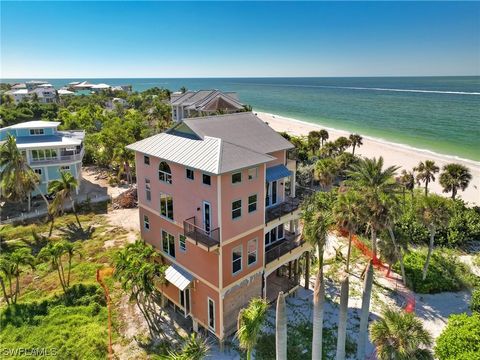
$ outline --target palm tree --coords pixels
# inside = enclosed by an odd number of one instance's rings
[[[357,134],[350,134],[349,139],[351,143],[352,147],[352,153],[354,156],[356,147],[358,147],[358,148],[363,145],[363,139],[361,135]]]
[[[75,254],[79,254],[80,257],[81,255],[78,248],[80,248],[79,243],[75,242],[71,243],[73,242],[64,241],[63,243],[62,241],[63,248],[65,255],[67,255],[68,259],[67,260],[68,268],[67,272],[66,285],[67,289],[70,285],[70,278],[72,265],[72,261]]]
[[[439,228],[446,225],[449,220],[449,213],[447,201],[443,197],[436,195],[428,197],[424,197],[417,210],[417,214],[419,221],[429,230],[430,238],[428,251],[422,274],[422,279],[425,280],[434,246],[434,239]]]
[[[396,198],[395,193],[397,186],[394,177],[398,167],[394,166],[383,168],[383,157],[377,159],[363,159],[352,166],[351,170],[347,173],[348,179],[346,183],[361,193],[364,199],[364,214],[370,229],[372,248],[372,259],[376,262],[377,254],[377,233],[385,224],[385,209],[383,205],[385,202],[383,197],[389,197],[393,202]],[[362,360],[365,356],[366,340],[366,333],[368,325],[368,321],[372,284],[373,286],[373,268],[370,262],[365,280],[364,289],[362,300],[362,305],[360,325],[360,334],[357,349],[357,357]]]
[[[336,178],[338,173],[338,165],[334,158],[325,158],[317,161],[315,165],[314,173],[315,177],[319,182],[325,190],[329,190]]]
[[[18,149],[15,138],[10,134],[7,139],[0,147],[0,169],[2,169],[0,173],[0,188],[2,195],[9,200],[14,201],[22,201],[28,196],[28,209],[30,212],[30,195],[31,191],[35,190],[41,195],[47,206],[49,203],[41,191],[38,185],[40,181],[38,176],[28,164],[26,157]]]
[[[346,263],[344,276],[341,282],[341,289],[337,345],[336,359],[339,360],[345,359],[346,327],[347,323],[349,284],[349,270],[351,247],[352,237],[361,223],[362,203],[362,198],[355,190],[348,190],[340,194],[333,210],[336,221],[339,227],[348,231],[348,246]]]
[[[36,257],[41,260],[50,262],[52,269],[57,271],[60,283],[65,294],[66,294],[68,288],[66,283],[62,258],[65,252],[65,250],[63,242],[59,241],[56,242],[50,241],[47,245],[43,247]]]
[[[320,137],[321,141],[321,145],[323,146],[324,142],[329,139],[329,134],[327,130],[323,129],[322,128],[319,132]]]
[[[184,86],[183,85],[180,89],[180,91],[182,94],[187,92],[188,89]]]
[[[351,141],[347,138],[343,136],[341,137],[339,137],[334,143],[337,147],[340,153],[344,152],[347,148],[351,146]]]
[[[286,307],[285,296],[282,290],[278,295],[277,299],[276,316],[276,360],[287,360],[287,328]]]
[[[119,170],[118,171],[118,180],[120,180],[123,173],[127,174],[126,175],[127,183],[131,184],[132,180],[130,163],[134,162],[134,155],[132,151],[127,149],[123,146],[115,148],[113,156],[114,156],[114,160],[118,165]]]
[[[15,303],[17,302],[17,298],[20,292],[20,284],[19,280],[21,272],[21,266],[28,265],[34,269],[34,262],[35,258],[33,257],[29,248],[23,247],[14,251],[9,257],[14,269],[13,275],[15,276],[16,284],[13,300],[12,302]]]
[[[429,349],[433,343],[432,338],[428,331],[424,329],[421,321],[415,317],[414,313],[409,313],[392,309],[385,309],[382,315],[382,318],[373,322],[370,328],[370,338],[376,348],[377,358],[380,360],[401,360],[414,359],[421,360],[434,359]]]
[[[76,210],[74,200],[72,196],[78,186],[78,183],[74,176],[69,172],[60,171],[60,179],[55,180],[51,181],[48,187],[49,193],[55,193],[55,198],[52,204],[60,213],[63,209],[63,205],[67,198],[70,200],[75,217],[80,229],[83,230]]]
[[[425,197],[428,193],[428,184],[433,181],[435,181],[435,174],[439,172],[439,167],[435,165],[435,162],[431,160],[427,160],[424,162],[420,162],[418,166],[413,169],[417,174],[416,179],[419,185],[423,181],[425,184]]]
[[[320,147],[321,138],[320,131],[310,131],[307,138],[307,142],[309,149],[312,153],[315,153]]]
[[[192,333],[186,340],[183,345],[180,351],[176,352],[169,351],[169,353],[166,359],[171,360],[201,360],[207,357],[210,347],[205,339],[201,337],[194,333]]]
[[[415,177],[413,173],[414,172],[406,171],[406,169],[402,170],[401,175],[398,179],[399,183],[401,184],[403,188],[403,192],[404,202],[405,204],[405,190],[410,190],[411,194],[413,200],[415,181]]]
[[[467,188],[472,178],[470,171],[466,166],[459,164],[455,163],[451,163],[444,166],[443,171],[440,175],[439,181],[443,188],[443,193],[452,192],[452,199],[455,199],[458,189],[461,189],[463,191]]]
[[[253,298],[249,303],[248,307],[241,309],[238,315],[237,324],[237,336],[241,348],[247,351],[247,360],[250,360],[252,352],[257,342],[258,337],[265,321],[268,305],[265,300],[258,298]]]
[[[15,275],[15,267],[12,261],[6,255],[0,255],[0,271],[1,273],[0,278],[0,282],[5,300],[8,306],[12,303],[14,296],[13,289],[12,280]],[[7,293],[5,281],[8,282],[9,288],[9,293]]]
[[[313,320],[312,349],[312,360],[322,360],[323,324],[324,309],[325,293],[325,286],[323,272],[323,254],[327,236],[329,231],[334,223],[332,215],[328,204],[322,203],[315,198],[311,199],[313,200],[308,201],[302,214],[304,220],[303,235],[304,239],[311,244],[314,248],[316,247],[318,252],[319,266],[315,283],[313,301],[314,305]]]

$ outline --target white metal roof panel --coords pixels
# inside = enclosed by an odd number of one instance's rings
[[[182,291],[185,290],[194,279],[192,275],[185,270],[178,266],[172,263],[167,269],[165,273],[165,278],[176,287]]]

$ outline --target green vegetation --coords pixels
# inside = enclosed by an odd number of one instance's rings
[[[471,301],[470,304],[470,308],[472,312],[475,312],[480,313],[480,288],[477,288],[472,291]]]
[[[240,347],[246,351],[247,360],[250,360],[252,352],[257,342],[259,333],[266,318],[266,314],[268,306],[265,300],[258,298],[253,298],[249,303],[249,305],[245,308],[240,310],[238,317],[238,322],[237,337],[239,341]]]
[[[406,254],[404,258],[405,269],[407,280],[407,285],[414,291],[420,293],[435,293],[447,291],[457,291],[480,284],[480,278],[472,274],[468,266],[458,260],[454,251],[450,251],[443,249],[433,253],[428,271],[425,280],[422,280],[422,272],[426,258],[426,250],[416,251],[412,251]],[[398,271],[398,264],[394,267]]]
[[[435,349],[435,356],[440,360],[480,360],[480,313],[475,313],[470,316],[466,314],[452,315],[449,317],[447,326],[442,333],[437,339]]]

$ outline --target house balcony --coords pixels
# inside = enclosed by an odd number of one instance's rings
[[[210,251],[215,248],[219,246],[220,242],[220,228],[212,229],[214,230],[207,231],[197,226],[195,222],[195,217],[184,220],[184,235],[194,241],[196,245],[203,247],[208,251]]]
[[[285,259],[289,258],[289,255],[294,255],[298,252],[306,251],[303,248],[306,242],[301,238],[300,234],[295,234],[291,232],[285,231],[285,237],[280,241],[272,245],[267,247],[265,253],[265,264],[269,264],[276,261],[277,262],[284,263]]]
[[[37,160],[31,159],[30,164],[35,166],[36,165],[43,165],[54,164],[81,161],[83,158],[84,154],[84,150],[83,147],[80,153],[74,154],[64,155],[60,154],[56,157],[54,157],[47,159],[41,160]]]
[[[300,207],[300,199],[293,197],[286,197],[284,201],[279,204],[266,208],[265,219],[265,225],[275,220],[279,220],[283,217],[287,215],[292,214],[297,211]]]

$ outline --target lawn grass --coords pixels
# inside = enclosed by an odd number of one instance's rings
[[[80,233],[75,226],[75,218],[73,214],[66,214],[56,219],[52,240],[65,239],[79,243],[79,254],[73,257],[71,273],[71,290],[80,287],[90,290],[74,295],[75,301],[70,301],[65,296],[59,282],[57,271],[52,268],[49,263],[38,261],[34,270],[25,267],[20,278],[20,294],[16,305],[6,306],[4,302],[0,306],[1,319],[0,340],[3,348],[46,348],[55,349],[57,359],[98,359],[107,357],[107,309],[105,305],[103,291],[96,282],[96,270],[110,265],[118,247],[104,247],[105,241],[110,240],[124,242],[128,234],[126,230],[108,225],[106,218],[94,212],[80,214],[80,220],[85,233]],[[2,253],[7,254],[19,247],[29,247],[37,253],[42,244],[41,236],[48,236],[49,224],[39,221],[21,225],[5,225],[0,228],[0,235],[2,239]],[[105,281],[111,290],[118,291],[110,278]],[[114,341],[118,336],[118,326],[114,326]],[[112,314],[115,322],[118,321],[116,314]],[[33,233],[40,235],[34,238]]]

